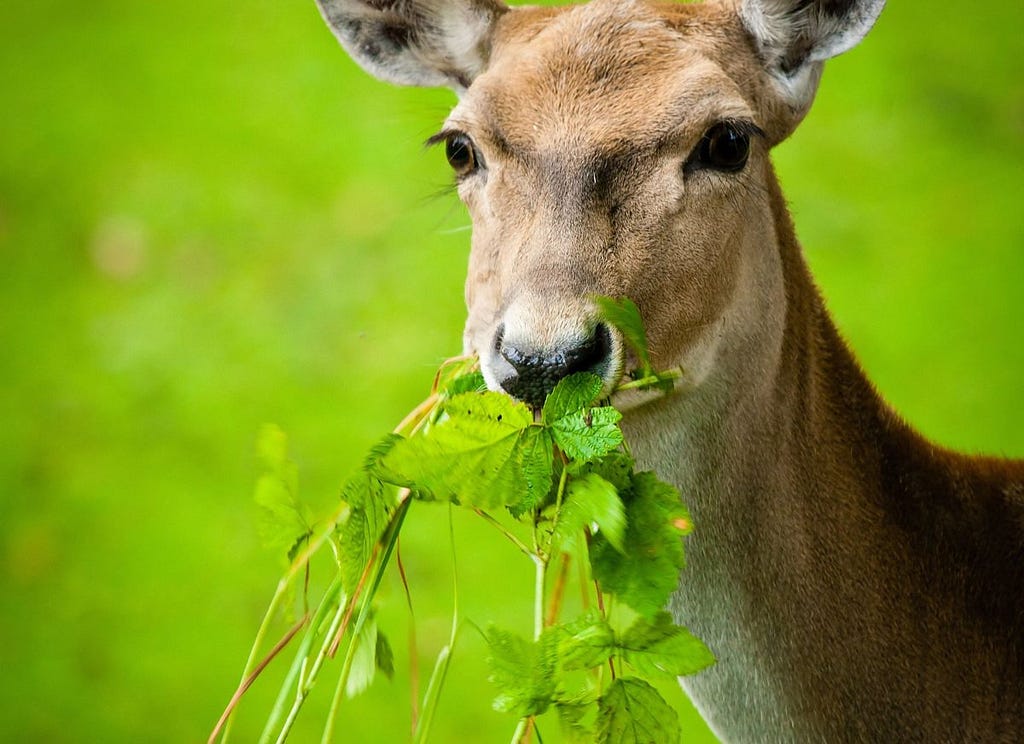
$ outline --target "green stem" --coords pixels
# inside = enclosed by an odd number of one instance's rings
[[[684,374],[682,368],[675,368],[656,374],[648,375],[642,378],[623,383],[617,386],[614,392],[647,388],[662,382],[669,380],[677,380],[682,378]]]
[[[334,727],[342,696],[346,689],[355,654],[358,648],[358,639],[354,633],[346,652],[341,671],[335,690],[324,731],[321,740],[321,744],[329,744],[333,739]]]
[[[459,628],[458,597],[458,579],[452,507],[449,503],[449,528],[453,570],[453,607],[451,631],[448,644],[441,649],[429,682],[423,706],[424,712],[415,729],[413,739],[414,744],[421,744],[427,740],[446,677],[452,651],[455,645]]]
[[[544,598],[545,582],[547,562],[539,556],[534,556],[535,570],[535,590],[534,613],[534,624],[535,640],[539,639],[544,629]]]
[[[529,723],[529,717],[525,717],[520,719],[512,737],[511,744],[519,744],[523,738],[527,730]]]
[[[239,684],[239,690],[245,685],[257,662],[259,650],[268,632],[282,599],[286,595],[289,584],[287,580],[283,579],[278,582],[277,587],[259,627],[243,670]],[[221,744],[227,744],[233,725],[237,710],[237,703],[232,709],[225,722],[221,739]]]
[[[278,744],[284,742],[305,700],[313,688],[321,668],[327,657],[330,644],[344,616],[348,603],[344,599],[339,602],[337,610],[311,667],[308,667],[308,656],[300,666],[299,681],[295,700],[278,738]]]
[[[351,601],[360,601],[360,610],[351,631],[350,639],[322,739],[326,743],[333,737],[333,731],[342,693],[346,687],[359,637],[370,611],[372,603],[394,550],[404,520],[412,500],[408,495],[398,506],[381,538],[384,543],[384,549],[374,575],[373,581],[368,591],[364,591],[358,598],[354,596]],[[330,649],[334,647],[339,634],[340,622],[338,626],[332,628],[324,648],[324,653],[330,653]],[[293,711],[296,716],[303,701],[304,697],[295,701]],[[286,721],[286,728],[282,732],[282,738],[290,727]],[[312,688],[312,678],[308,687]],[[294,721],[294,716],[290,715],[290,720]],[[280,737],[279,744],[285,740]]]
[[[496,519],[488,513],[478,508],[474,508],[475,512],[498,530],[522,552],[528,556],[533,557],[534,552],[513,533],[507,529]]]
[[[556,506],[550,534],[553,537],[556,533],[560,517],[563,500],[567,483],[568,473],[567,467],[568,463],[568,459],[562,451],[556,448],[556,454],[561,458],[563,465],[556,494]],[[547,549],[541,552],[550,557],[551,543],[549,542]]]
[[[339,574],[334,579],[326,591],[312,619],[283,684],[259,740],[260,744],[265,744],[269,742],[273,731],[283,715],[289,691],[297,687],[297,683],[303,664],[307,661],[314,641],[318,635],[329,610],[334,607],[334,602],[341,590],[341,579]]]

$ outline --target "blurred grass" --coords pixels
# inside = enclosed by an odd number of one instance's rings
[[[442,156],[420,149],[453,100],[447,92],[388,89],[355,69],[324,28],[311,2],[144,4],[107,0],[83,4],[62,1],[0,7],[0,460],[0,633],[0,738],[9,741],[196,741],[204,738],[233,689],[280,565],[257,544],[251,498],[258,426],[272,420],[290,432],[305,494],[319,513],[328,509],[365,447],[423,397],[437,362],[460,348],[467,219],[452,195],[432,198],[449,180]],[[1020,209],[1024,139],[1023,6],[1013,1],[943,7],[917,0],[892,3],[866,44],[829,66],[816,107],[798,134],[777,150],[778,167],[813,267],[841,327],[886,397],[926,433],[953,447],[1024,456],[1024,300],[1024,210]],[[492,620],[528,630],[532,569],[483,526],[458,516],[462,615],[481,623]],[[443,508],[413,514],[404,549],[416,596],[424,677],[448,631],[450,570]],[[513,722],[491,710],[478,636],[469,628],[462,636],[438,719],[436,741],[491,741],[509,737]],[[393,583],[385,593],[381,619],[400,655],[399,675],[344,709],[341,727],[347,741],[401,741],[408,724],[403,599]],[[237,741],[250,741],[276,687],[268,678],[243,703]],[[332,684],[322,681],[294,741],[315,740]],[[694,742],[703,740],[699,724],[687,722]]]

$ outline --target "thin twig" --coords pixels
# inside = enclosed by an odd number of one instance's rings
[[[504,527],[500,522],[488,513],[478,508],[474,508],[475,513],[482,517],[486,521],[497,529],[508,539],[522,552],[531,558],[535,557],[535,553],[527,546],[515,535]]]
[[[264,659],[260,661],[238,687],[214,728],[208,739],[208,744],[214,744],[218,735],[244,694],[251,686],[270,662],[283,650],[309,619],[308,611],[275,645]]]
[[[415,629],[415,620],[410,588],[401,555],[400,537],[396,550],[396,561],[401,581],[404,591],[410,616],[409,639],[411,715],[411,732],[414,738],[418,723],[419,715],[419,669],[418,648]]]
[[[557,621],[560,611],[571,560],[571,554],[562,552],[559,570],[552,592],[548,614],[545,625],[549,627],[554,625]]]

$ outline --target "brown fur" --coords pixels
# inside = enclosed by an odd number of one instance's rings
[[[337,36],[364,66],[394,82],[416,84],[440,74],[463,94],[444,127],[471,136],[485,165],[459,183],[475,227],[467,283],[466,351],[479,353],[490,385],[501,385],[496,335],[543,353],[564,349],[594,325],[590,293],[632,297],[644,313],[656,366],[683,365],[689,376],[677,395],[637,404],[622,422],[637,460],[678,484],[698,524],[688,544],[690,559],[671,609],[715,650],[719,664],[683,682],[715,730],[727,741],[1011,742],[1024,733],[1024,462],[968,457],[938,448],[920,437],[879,398],[835,329],[804,262],[767,151],[796,127],[810,106],[824,60],[857,42],[881,10],[878,0],[732,0],[686,5],[600,0],[585,6],[507,9],[485,0],[459,6],[477,35],[463,38],[431,15],[460,0],[319,0]],[[742,172],[683,175],[681,165],[710,126],[723,119],[747,119],[764,131]],[[398,18],[412,27],[405,46],[378,44],[364,52],[366,29]],[[622,368],[619,341],[605,380],[611,388]]]

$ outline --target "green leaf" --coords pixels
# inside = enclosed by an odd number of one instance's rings
[[[677,713],[661,696],[655,688],[640,679],[620,677],[613,682],[599,700],[596,740],[599,744],[671,744],[679,741],[681,733]]]
[[[544,423],[549,425],[565,416],[579,411],[591,405],[600,393],[604,383],[599,376],[584,372],[570,375],[559,381],[546,399],[542,411],[542,419]]]
[[[594,700],[589,701],[555,701],[555,707],[559,717],[561,728],[566,740],[572,744],[588,744],[593,741],[593,730],[583,721],[594,707]]]
[[[376,668],[384,674],[389,680],[393,680],[395,670],[394,663],[394,655],[393,650],[386,636],[378,629],[376,641],[375,658]]]
[[[378,635],[376,622],[372,620],[367,620],[356,637],[351,642],[356,644],[348,677],[346,681],[346,696],[351,698],[364,692],[373,681],[377,667],[376,654]]]
[[[459,376],[451,380],[444,388],[444,393],[448,396],[455,396],[465,393],[486,391],[487,387],[483,374],[477,371]]]
[[[368,563],[372,559],[374,549],[389,521],[394,504],[393,496],[380,480],[364,470],[351,477],[342,491],[342,499],[351,506],[348,517],[337,529],[337,540],[343,587],[348,594],[353,593]]]
[[[516,401],[502,393],[486,391],[478,393],[466,393],[454,396],[444,403],[444,410],[453,422],[476,422],[487,421],[515,430],[523,429],[533,423],[533,412],[524,404]]]
[[[630,492],[624,498],[626,509],[626,529],[623,542],[624,554],[620,553],[603,534],[595,535],[590,546],[592,573],[604,591],[614,594],[641,615],[650,618],[663,609],[669,597],[677,587],[679,572],[685,563],[679,524],[687,516],[675,487],[658,480],[654,473],[644,472],[632,476]]]
[[[363,468],[365,472],[382,481],[397,486],[411,488],[414,484],[386,467],[382,461],[398,443],[404,441],[404,437],[395,433],[388,433],[372,446],[364,459]]]
[[[569,413],[549,423],[550,430],[559,448],[571,459],[589,461],[605,456],[623,443],[623,437],[618,425],[622,415],[613,407],[598,407]]]
[[[589,669],[605,664],[615,650],[615,639],[614,634],[606,619],[597,612],[591,612],[576,620],[558,627],[558,652],[562,667],[567,670]]]
[[[540,506],[553,489],[553,444],[550,434],[542,427],[529,427],[523,431],[519,444],[522,458],[522,476],[527,484],[521,500],[510,505],[510,511],[517,518],[524,513]]]
[[[603,319],[618,329],[628,343],[636,353],[641,365],[641,375],[646,376],[652,374],[652,370],[644,325],[638,308],[630,299],[625,298],[620,301],[609,297],[601,296],[596,296],[591,299],[597,306]]]
[[[307,507],[299,501],[297,468],[287,455],[287,437],[281,429],[272,425],[265,425],[258,436],[257,449],[266,471],[258,478],[254,493],[254,499],[260,508],[257,528],[263,543],[266,547],[287,550],[289,560],[293,559],[295,553],[312,532]]]
[[[448,417],[422,435],[400,441],[380,460],[383,467],[420,488],[427,489],[437,497],[466,503],[485,508],[523,503],[541,503],[551,488],[551,468],[550,439],[532,432],[532,414],[527,407],[502,394],[488,392],[457,395],[444,405]]]
[[[676,624],[668,612],[660,612],[650,620],[639,618],[616,642],[622,653],[623,658],[638,671],[647,674],[663,674],[675,677],[689,675],[698,672],[714,663],[715,658],[708,648],[685,628]]]
[[[568,551],[576,545],[585,527],[596,526],[600,532],[617,551],[624,552],[623,542],[626,525],[625,509],[614,485],[593,471],[579,476],[570,477],[567,484],[565,497],[552,536],[552,549]]]
[[[590,473],[595,473],[611,483],[620,495],[629,493],[632,487],[633,459],[623,451],[613,451],[600,458],[591,462],[572,462],[568,465],[570,476],[580,476]]]
[[[518,635],[492,626],[487,631],[485,635],[488,645],[487,663],[490,670],[489,679],[500,691],[493,704],[495,710],[513,713],[521,717],[541,714],[549,707],[556,692],[557,634],[549,632],[544,634],[539,641],[531,642]]]

